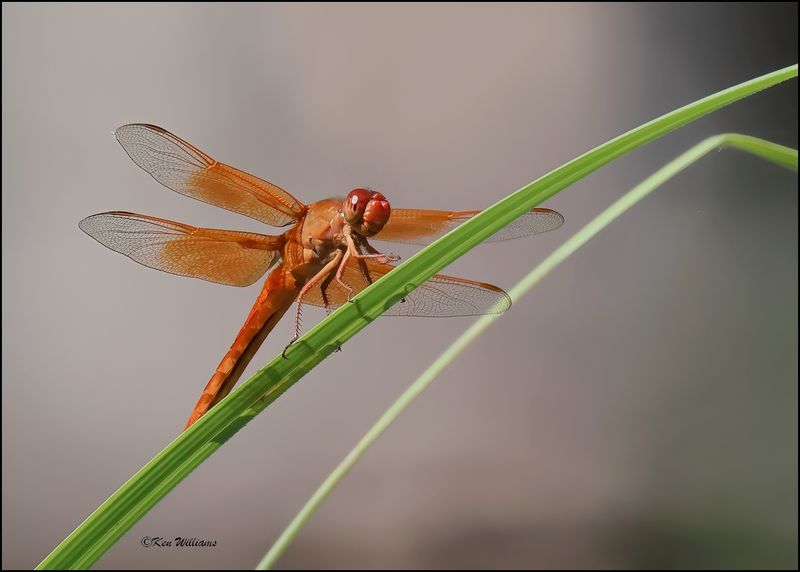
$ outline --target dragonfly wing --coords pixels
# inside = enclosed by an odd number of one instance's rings
[[[260,278],[279,258],[284,239],[280,236],[268,236],[255,233],[199,228],[159,218],[124,212],[109,212],[90,216],[80,222],[79,227],[90,236],[105,246],[146,266],[171,273],[234,286],[248,286]]]
[[[286,191],[274,184],[217,161],[192,145],[160,127],[146,124],[129,124],[118,128],[114,133],[116,139],[135,163],[166,187],[179,193],[250,217],[272,226],[284,226],[295,222],[303,215],[306,207]]]
[[[471,316],[504,312],[511,306],[511,299],[502,289],[489,284],[443,275],[435,275],[418,288],[406,295],[403,301],[397,303],[388,309],[384,315],[427,317],[440,317]],[[334,308],[348,302],[348,295],[354,296],[375,281],[393,269],[392,265],[380,263],[372,260],[358,260],[350,259],[343,274],[343,280],[353,289],[352,294],[334,279],[329,280],[326,288],[324,282],[309,291],[303,301],[313,305]]]
[[[374,236],[373,240],[405,243],[421,245],[428,245],[480,212],[481,211],[444,211],[417,209],[392,209],[389,220],[382,230]],[[520,217],[487,239],[486,243],[532,236],[555,229],[563,225],[564,219],[561,214],[550,209],[536,208]]]

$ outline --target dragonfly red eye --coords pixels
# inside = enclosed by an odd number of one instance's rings
[[[365,212],[368,204],[374,193],[368,189],[360,188],[356,188],[349,192],[343,204],[343,210],[345,219],[349,224],[354,225],[360,223]]]
[[[384,226],[388,222],[391,211],[390,204],[382,194],[375,192],[368,203],[363,216],[363,226],[370,235],[378,233]]]

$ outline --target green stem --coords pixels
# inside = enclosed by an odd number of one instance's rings
[[[754,137],[736,134],[723,134],[706,139],[685,152],[650,176],[619,199],[581,229],[538,265],[509,292],[515,303],[537,283],[556,267],[617,218],[664,183],[713,150],[723,147],[733,147],[753,154],[796,171],[798,163],[798,151]],[[314,513],[368,449],[399,416],[439,375],[452,362],[484,332],[500,316],[488,315],[480,318],[448,347],[401,395],[366,433],[313,494],[276,541],[255,569],[264,570],[272,568]]]

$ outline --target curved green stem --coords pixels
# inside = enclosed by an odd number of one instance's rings
[[[754,154],[781,166],[797,170],[799,154],[796,150],[753,137],[736,134],[722,134],[702,141],[657,171],[619,199],[582,228],[536,267],[508,292],[515,302],[551,271],[617,218],[664,183],[713,150],[723,147],[731,147]],[[307,522],[333,490],[367,450],[399,416],[434,380],[453,361],[483,333],[500,316],[488,315],[480,318],[448,347],[401,395],[366,433],[313,494],[269,550],[256,568],[260,570],[271,569]]]

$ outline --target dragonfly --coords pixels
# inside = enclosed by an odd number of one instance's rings
[[[369,240],[420,245],[429,244],[479,212],[418,209],[392,209],[386,196],[369,188],[354,188],[343,198],[327,198],[306,205],[275,184],[221,162],[162,128],[148,124],[128,124],[116,129],[114,136],[132,160],[161,184],[178,193],[243,215],[274,227],[290,227],[278,235],[197,227],[152,216],[117,211],[94,214],[80,221],[79,228],[105,246],[145,266],[178,275],[239,287],[252,285],[269,270],[265,282],[242,327],[209,380],[190,415],[185,430],[224,398],[232,389],[262,343],[288,310],[295,306],[295,334],[287,349],[300,336],[302,304],[323,307],[328,314],[392,269],[399,257],[378,251]],[[469,316],[506,312],[512,301],[502,289],[486,283],[443,275],[435,275],[384,313],[391,315],[427,317]],[[489,238],[488,242],[531,236],[559,228],[565,220],[560,213],[546,208],[535,208]]]

